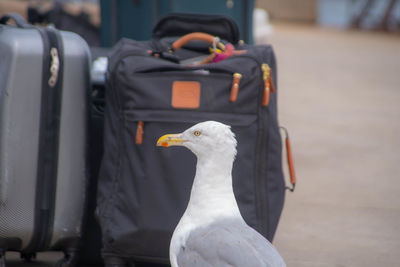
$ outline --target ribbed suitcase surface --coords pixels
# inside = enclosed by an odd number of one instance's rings
[[[51,249],[66,250],[76,248],[78,239],[81,234],[81,228],[85,195],[87,170],[86,165],[86,153],[88,109],[89,67],[90,58],[87,45],[78,35],[53,29],[36,28],[22,23],[17,19],[18,26],[0,25],[0,193],[0,249],[20,251],[28,255],[39,251]]]

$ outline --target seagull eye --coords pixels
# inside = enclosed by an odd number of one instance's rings
[[[200,136],[201,134],[201,132],[199,131],[195,131],[193,134],[196,136]]]

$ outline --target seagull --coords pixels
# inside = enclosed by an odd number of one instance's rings
[[[278,252],[270,242],[246,223],[241,215],[234,194],[232,184],[232,166],[237,153],[236,148],[237,142],[230,126],[214,121],[205,121],[197,124],[179,134],[167,134],[158,139],[157,146],[167,147],[172,146],[184,146],[193,152],[197,158],[196,172],[191,191],[189,203],[185,211],[173,233],[170,245],[170,261],[172,267],[259,267],[282,267],[287,266]]]

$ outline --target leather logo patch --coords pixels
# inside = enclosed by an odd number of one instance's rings
[[[200,95],[201,89],[200,82],[194,81],[174,81],[172,87],[172,99],[171,103],[173,108],[179,108],[196,109],[200,107]]]

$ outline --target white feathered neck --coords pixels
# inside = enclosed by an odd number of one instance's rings
[[[239,211],[233,190],[231,173],[234,160],[232,156],[225,156],[224,158],[207,155],[209,156],[198,158],[196,169],[196,173],[191,191],[190,200],[184,216],[190,216],[192,220],[199,224],[205,224],[210,223],[214,220],[222,217],[223,216],[240,216]]]
[[[236,139],[229,126],[212,122],[206,122],[189,129],[182,134],[185,140],[189,140],[184,146],[190,149],[197,157],[196,174],[194,180],[188,205],[186,210],[174,232],[170,248],[170,255],[172,267],[177,266],[176,257],[180,247],[185,245],[186,240],[191,230],[201,226],[206,226],[219,219],[226,218],[235,218],[245,223],[241,215],[234,195],[232,183],[232,170],[233,164],[236,154]],[[191,135],[196,131],[200,131],[202,136],[196,138]]]

